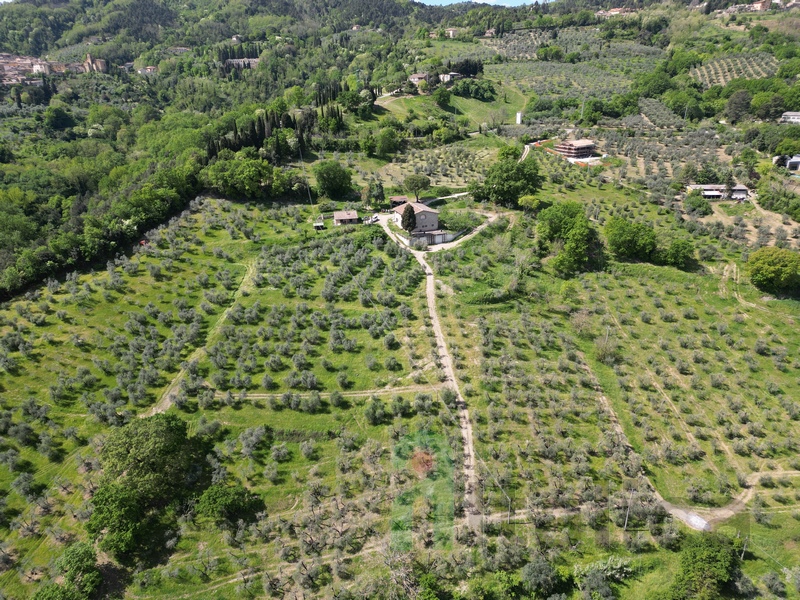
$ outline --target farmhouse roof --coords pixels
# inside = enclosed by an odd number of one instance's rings
[[[356,211],[352,210],[344,210],[342,211],[334,211],[333,216],[334,220],[351,220],[358,219],[358,215]]]
[[[580,139],[576,140],[568,140],[564,142],[576,148],[595,147],[595,142],[591,140],[587,139]]]
[[[422,212],[427,212],[434,213],[438,214],[439,211],[431,208],[424,204],[417,202],[408,202],[394,208],[393,210],[398,213],[402,215],[405,210],[406,206],[411,206],[413,209],[415,214],[418,214]]]
[[[692,184],[687,187],[691,190],[698,190],[719,191],[723,191],[726,186],[721,184]]]

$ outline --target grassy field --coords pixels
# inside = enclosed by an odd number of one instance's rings
[[[378,504],[416,484],[417,477],[400,473],[385,490],[392,469],[405,470],[402,459],[391,459],[394,440],[430,432],[446,439],[447,426],[429,420],[438,402],[438,378],[420,286],[423,275],[405,253],[383,239],[379,230],[338,228],[314,234],[309,210],[286,206],[265,207],[205,199],[167,227],[152,232],[131,257],[123,256],[101,273],[77,273],[2,307],[3,370],[0,379],[5,434],[0,484],[7,491],[5,546],[18,567],[0,575],[4,593],[26,596],[68,542],[80,536],[90,497],[98,479],[96,452],[104,430],[159,410],[179,411],[194,431],[215,432],[217,462],[263,498],[270,526],[284,514],[300,519],[309,489],[334,491],[366,502],[380,488]],[[205,589],[209,577],[198,574],[198,561],[214,560],[214,581],[243,570],[224,549],[231,547],[217,527],[200,522],[181,532],[168,565],[137,574],[137,594],[146,597]],[[389,506],[358,520],[359,541],[351,544],[357,554],[372,536],[388,530]],[[251,454],[240,441],[260,425],[268,426],[271,435]],[[250,561],[262,556],[265,548],[242,554]],[[33,476],[33,488],[21,484],[27,473]]]
[[[467,556],[481,551],[489,562],[540,551],[580,582],[580,567],[620,559],[634,574],[613,585],[618,597],[634,599],[667,586],[679,567],[675,545],[686,530],[664,510],[659,497],[702,514],[718,529],[751,540],[742,569],[762,590],[778,568],[796,569],[800,481],[795,441],[800,431],[797,301],[770,299],[750,286],[741,260],[745,245],[684,221],[638,186],[609,183],[600,169],[580,167],[536,149],[546,183],[539,196],[546,202],[577,200],[600,231],[611,215],[654,225],[662,246],[675,238],[692,239],[702,258],[692,270],[610,260],[606,269],[567,280],[555,278],[537,237],[535,217],[511,211],[459,247],[427,256],[435,275],[437,306],[462,393],[470,410],[479,482],[476,496],[482,525],[477,532],[466,524],[462,443],[423,291],[424,271],[412,256],[389,241],[378,227],[311,229],[315,208],[202,200],[101,271],[71,274],[0,307],[0,395],[4,432],[0,484],[5,491],[4,547],[16,566],[0,574],[0,586],[8,596],[25,597],[50,576],[53,561],[71,540],[82,538],[91,498],[101,476],[96,456],[106,431],[142,416],[168,410],[188,421],[190,432],[214,440],[207,459],[215,473],[239,480],[265,503],[257,516],[221,527],[187,510],[165,536],[168,551],[159,560],[125,571],[106,563],[132,598],[231,597],[290,594],[324,597],[344,588],[369,598],[387,578],[414,567],[413,556],[453,584],[466,576]],[[399,177],[433,162],[437,173],[450,165],[457,176],[435,180],[438,186],[467,178],[455,165],[471,165],[473,178],[506,141],[483,135],[441,149],[416,151],[397,163]],[[732,518],[719,510],[741,496],[748,508]],[[459,199],[445,210],[474,210],[472,200]]]
[[[401,119],[418,118],[423,120],[436,116],[452,115],[458,122],[470,127],[473,132],[480,126],[484,127],[488,124],[514,124],[516,112],[524,108],[527,98],[521,89],[513,83],[503,81],[498,77],[486,77],[496,83],[496,96],[494,100],[486,102],[457,96],[451,96],[450,106],[446,108],[438,107],[430,95],[407,96],[389,100],[383,106],[394,116]]]
[[[638,474],[640,467],[664,499],[714,517],[713,509],[750,490],[758,498],[739,519],[759,520],[760,551],[753,551],[743,568],[756,583],[783,558],[786,568],[796,567],[796,557],[770,556],[773,544],[793,544],[799,525],[787,516],[798,511],[798,467],[793,440],[798,435],[797,391],[799,362],[790,351],[800,343],[792,326],[798,315],[797,302],[768,300],[746,282],[737,252],[721,248],[719,263],[690,272],[643,264],[614,264],[604,273],[589,273],[570,283],[550,276],[545,258],[542,269],[526,269],[533,259],[534,223],[523,218],[508,232],[503,222],[458,249],[436,255],[433,262],[439,284],[440,308],[465,394],[469,397],[483,478],[482,511],[498,518],[510,509],[537,523],[540,544],[565,550],[559,539],[568,525],[582,550],[580,561],[605,556],[609,549],[634,557],[651,557],[660,564],[619,589],[620,598],[634,598],[667,584],[676,567],[674,555],[658,550],[670,519],[662,521]],[[629,191],[581,186],[573,190],[548,187],[543,198],[581,200],[600,225],[612,213],[653,222],[664,235],[684,235],[671,218]],[[621,514],[632,501],[642,520],[633,531],[623,531]],[[597,544],[597,530],[603,531],[602,544]],[[547,512],[563,516],[548,521]],[[623,438],[614,433],[618,421]]]
[[[721,203],[719,206],[726,215],[734,217],[737,216],[751,216],[755,209],[752,203]]]

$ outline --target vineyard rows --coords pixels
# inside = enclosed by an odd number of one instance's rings
[[[685,121],[677,115],[659,100],[648,98],[641,98],[639,101],[639,108],[642,114],[649,123],[658,128],[683,128],[685,125]]]
[[[702,65],[691,70],[689,74],[707,88],[716,85],[725,85],[732,80],[737,78],[756,79],[774,76],[779,66],[777,60],[772,56],[764,52],[737,54],[713,59]]]
[[[486,65],[484,70],[488,78],[501,81],[505,85],[516,85],[525,95],[534,92],[541,97],[565,96],[593,96],[599,98],[610,98],[613,94],[626,92],[630,89],[631,81],[625,77],[605,71],[589,64],[583,63],[574,64],[536,61],[521,63],[510,63]]]

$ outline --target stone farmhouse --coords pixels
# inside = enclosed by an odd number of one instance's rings
[[[393,209],[396,215],[395,219],[398,223],[402,220],[402,216],[407,206],[411,206],[414,211],[416,218],[416,227],[410,233],[413,235],[427,232],[437,230],[439,226],[438,219],[438,211],[418,202],[409,202],[397,206]]]

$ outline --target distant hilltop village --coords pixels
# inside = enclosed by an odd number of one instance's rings
[[[93,58],[91,54],[87,54],[83,63],[62,63],[47,61],[34,57],[13,55],[0,52],[0,84],[6,85],[23,84],[36,85],[41,83],[41,76],[56,73],[86,73],[97,72],[106,73],[108,68],[105,60]]]

